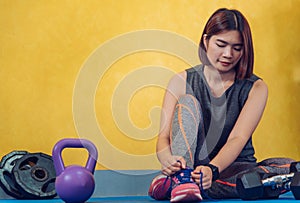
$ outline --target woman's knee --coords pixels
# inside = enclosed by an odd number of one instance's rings
[[[178,103],[181,104],[192,104],[198,106],[199,104],[198,100],[192,95],[190,94],[186,94],[184,95],[183,95],[178,98]]]
[[[180,96],[178,99],[176,107],[175,114],[178,113],[178,109],[182,109],[179,111],[183,114],[189,115],[193,115],[194,120],[195,118],[196,123],[199,123],[202,117],[202,115],[201,117],[202,112],[199,101],[192,95],[190,94],[187,94]],[[183,117],[185,117],[184,115]]]

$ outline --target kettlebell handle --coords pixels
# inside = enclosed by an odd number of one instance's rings
[[[86,148],[89,153],[88,160],[87,160],[85,168],[93,174],[95,169],[96,164],[98,157],[98,152],[96,147],[91,141],[84,139],[68,138],[64,138],[56,143],[52,151],[52,156],[54,165],[55,167],[57,177],[58,176],[64,171],[65,167],[63,160],[61,155],[64,148]]]

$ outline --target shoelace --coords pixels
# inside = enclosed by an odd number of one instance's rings
[[[168,176],[165,180],[163,184],[165,186],[168,180],[170,179],[172,180],[170,180],[171,182],[174,177],[178,180],[178,183],[176,183],[176,185],[180,184],[189,183],[194,183],[191,179],[191,175],[192,169],[186,168],[188,169],[183,169],[170,176]],[[171,183],[168,189],[168,196],[170,196],[172,189],[174,185],[171,184],[173,183]]]
[[[203,188],[203,174],[204,173],[200,172],[200,182],[199,186],[200,190],[202,196],[209,200],[214,201],[218,201],[212,198],[207,194]]]
[[[173,175],[171,176],[169,176],[165,179],[164,184],[165,185],[169,179],[171,179],[175,177],[178,179],[179,183],[177,183],[177,185],[179,184],[190,183],[194,183],[191,179],[191,175],[192,169],[186,168],[188,169],[182,169],[182,170],[177,172]],[[203,174],[204,173],[200,172],[200,182],[199,186],[200,190],[202,196],[207,199],[213,201],[217,201],[209,196],[203,188]],[[170,186],[168,190],[168,194],[171,194],[172,189],[173,185],[171,183]]]
[[[179,182],[177,184],[191,183],[195,183],[191,180],[191,175],[192,169],[188,168],[184,169],[183,169],[177,172],[173,175],[170,177],[174,178],[175,177]]]

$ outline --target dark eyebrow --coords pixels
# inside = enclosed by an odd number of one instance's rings
[[[241,43],[231,44],[223,40],[219,39],[215,40],[222,43],[223,43],[227,45],[230,44],[228,45],[237,46],[243,46],[243,44]]]

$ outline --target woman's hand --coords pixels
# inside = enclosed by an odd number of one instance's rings
[[[186,166],[186,162],[183,157],[179,156],[171,156],[165,160],[162,164],[162,173],[168,176],[172,175],[178,171],[185,168]]]
[[[205,166],[198,166],[192,173],[192,177],[197,184],[200,185],[200,181],[201,175],[200,173],[202,173],[202,186],[204,190],[209,189],[211,187],[212,183],[212,172],[210,168],[211,167]]]

